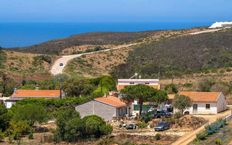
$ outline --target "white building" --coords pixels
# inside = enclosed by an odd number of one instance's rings
[[[221,28],[231,28],[232,26],[232,22],[216,22],[209,27],[210,29]]]
[[[191,99],[192,103],[192,106],[184,111],[185,114],[216,114],[220,112],[225,111],[227,108],[227,104],[226,99],[222,92],[181,92],[178,94],[182,95],[187,96]]]
[[[117,87],[118,91],[119,91],[125,87],[131,85],[135,85],[142,84],[150,86],[156,89],[160,89],[160,86],[159,79],[118,79],[118,82]]]

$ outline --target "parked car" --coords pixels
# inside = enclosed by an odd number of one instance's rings
[[[156,114],[155,112],[153,117],[156,118],[166,117],[167,118],[172,116],[172,113],[162,110],[161,111],[157,111]]]
[[[154,129],[156,130],[154,131],[161,131],[168,130],[170,128],[170,124],[167,122],[162,122],[158,123]]]
[[[127,130],[132,129],[136,129],[137,128],[136,124],[128,124],[126,125],[126,129],[129,129]]]

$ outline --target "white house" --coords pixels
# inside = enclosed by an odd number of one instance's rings
[[[192,102],[192,106],[184,111],[184,113],[189,114],[216,114],[220,112],[225,111],[227,108],[227,104],[226,99],[222,92],[191,92],[187,91],[185,92],[179,92],[180,95],[184,95],[189,97],[190,98]]]

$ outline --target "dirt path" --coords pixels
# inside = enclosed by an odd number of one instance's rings
[[[196,115],[194,116],[201,117],[202,117],[206,119],[207,121],[208,119],[208,123],[207,123],[199,128],[192,132],[188,133],[185,135],[181,137],[175,142],[171,145],[187,145],[195,139],[197,134],[204,130],[206,128],[204,127],[216,121],[217,119],[226,117],[226,116],[231,114],[231,111],[229,110],[224,112],[223,112],[216,115]]]
[[[222,29],[211,29],[209,30],[200,31],[196,32],[190,33],[190,35],[196,35],[205,33],[209,33],[216,32]]]
[[[139,44],[141,43],[130,43],[132,44],[120,45],[114,48],[101,50],[99,51],[90,52],[86,53],[71,55],[67,55],[63,56],[55,61],[55,62],[52,67],[50,71],[52,75],[55,75],[62,74],[63,71],[68,62],[73,59],[76,58],[80,57],[84,55],[89,55],[98,53],[105,52],[113,50],[115,50],[128,47],[134,46]]]

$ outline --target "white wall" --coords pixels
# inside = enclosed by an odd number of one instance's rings
[[[189,111],[190,114],[217,114],[217,104],[215,103],[203,103],[194,102],[192,103],[192,107],[189,107],[191,108],[185,110],[184,112]],[[198,104],[197,112],[193,112],[193,104]],[[210,109],[206,109],[206,104],[210,104]]]
[[[217,110],[218,113],[226,110],[227,108],[227,103],[226,98],[221,92],[221,94],[218,99],[217,106],[218,109]]]

